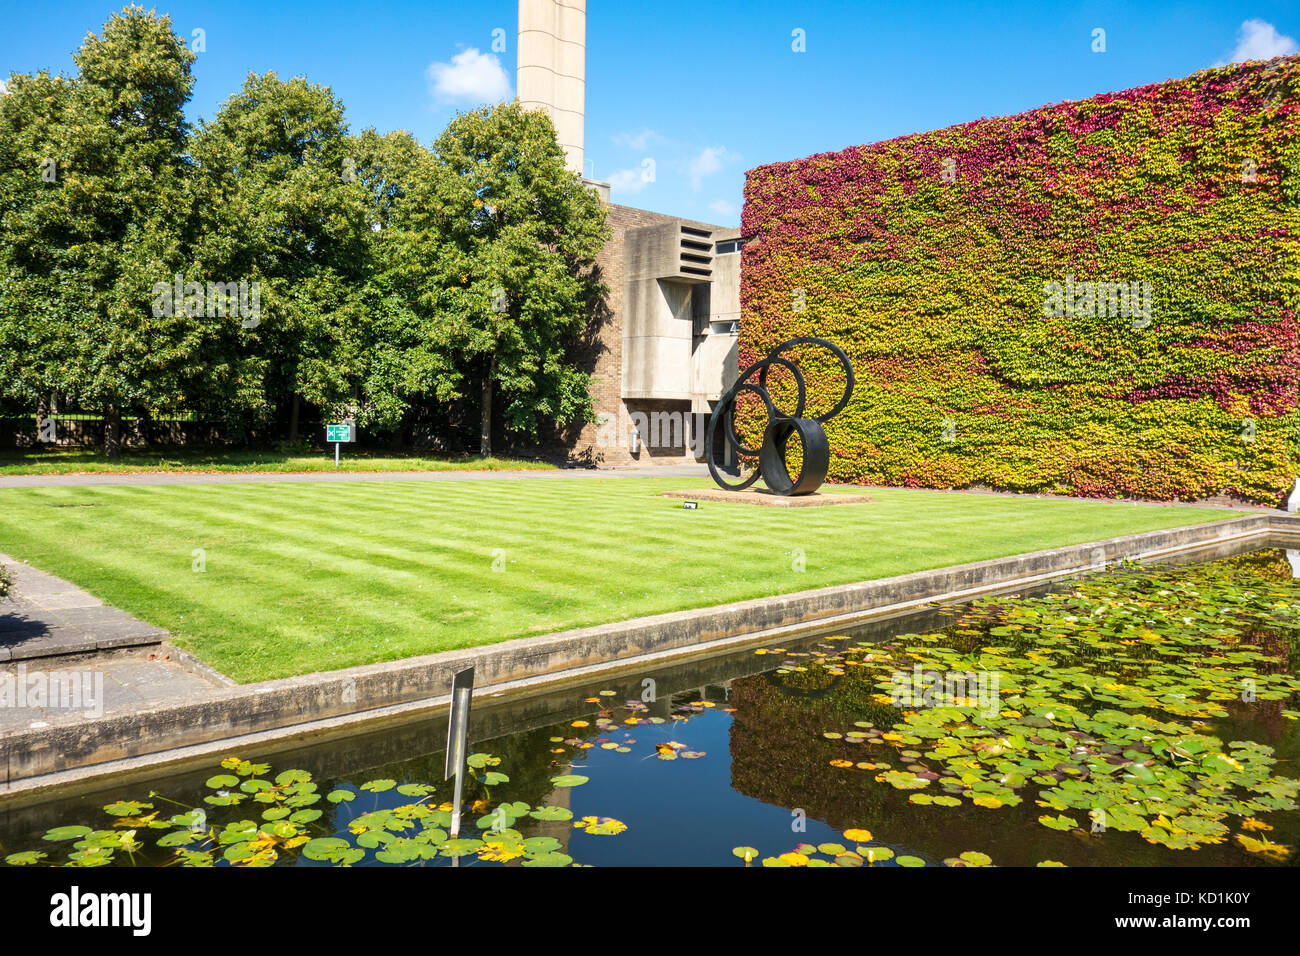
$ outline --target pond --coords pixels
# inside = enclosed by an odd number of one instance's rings
[[[203,767],[22,807],[0,808],[0,855],[9,866],[26,865],[518,865],[1165,866],[1271,866],[1292,864],[1299,833],[1300,588],[1286,551],[1272,548],[1195,565],[1119,567],[1035,592],[925,611],[849,631],[736,652],[505,703],[476,698],[471,723],[473,766],[461,838],[449,840],[451,782],[442,781],[446,718],[408,721],[302,748],[232,753]]]

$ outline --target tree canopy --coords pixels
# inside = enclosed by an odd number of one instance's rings
[[[352,418],[365,430],[400,432],[412,423],[477,413],[481,451],[488,454],[494,425],[508,434],[536,436],[543,427],[592,419],[587,377],[572,359],[574,347],[604,291],[592,266],[608,234],[600,201],[566,165],[548,116],[509,102],[459,115],[428,149],[404,131],[351,133],[342,103],[329,88],[301,78],[251,74],[210,121],[186,122],[194,56],[164,17],[130,5],[85,39],[70,76],[12,74],[0,99],[0,397],[38,412],[52,401],[105,416],[106,451],[115,453],[123,415],[160,417],[181,412],[221,418],[236,432],[283,420],[294,438],[302,405],[329,419]]]

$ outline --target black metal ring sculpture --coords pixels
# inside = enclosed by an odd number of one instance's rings
[[[847,407],[855,382],[852,366],[845,352],[829,341],[814,337],[797,337],[784,342],[744,371],[719,402],[711,418],[706,440],[706,458],[711,475],[718,486],[726,490],[741,491],[751,486],[761,476],[772,493],[784,496],[811,494],[824,482],[829,465],[829,444],[822,424]],[[846,384],[843,395],[831,410],[819,416],[803,417],[807,395],[804,379],[797,366],[780,354],[799,345],[812,345],[830,350],[844,367]],[[760,449],[747,447],[737,434],[735,426],[736,400],[743,393],[752,393],[762,399],[768,419]],[[724,436],[736,456],[759,457],[758,469],[740,482],[729,482],[720,473],[714,458],[714,439],[720,423],[725,423]],[[766,388],[768,372],[775,367],[784,368],[793,374],[797,388],[797,400],[794,410],[788,414],[777,408]],[[786,448],[791,437],[797,437],[803,449],[801,469],[795,477],[790,476],[786,460]],[[757,383],[750,381],[757,374]]]

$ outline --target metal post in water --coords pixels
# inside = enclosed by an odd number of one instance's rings
[[[467,747],[468,723],[474,676],[474,670],[472,666],[455,674],[453,681],[451,707],[448,723],[448,733],[444,779],[455,778],[449,839],[456,839],[459,835],[463,794],[463,780]],[[457,865],[457,859],[453,856],[453,865]]]

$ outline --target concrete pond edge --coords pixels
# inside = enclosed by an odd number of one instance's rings
[[[27,796],[120,773],[157,768],[238,747],[331,733],[400,715],[445,710],[452,674],[471,664],[476,668],[476,696],[515,696],[665,661],[700,657],[904,613],[933,602],[952,603],[1052,582],[1127,560],[1159,560],[1211,548],[1293,536],[1300,544],[1300,516],[1261,513],[917,572],[887,578],[651,616],[495,644],[258,683],[215,688],[196,697],[136,705],[90,719],[74,713],[58,716],[43,727],[0,733],[0,799]]]

